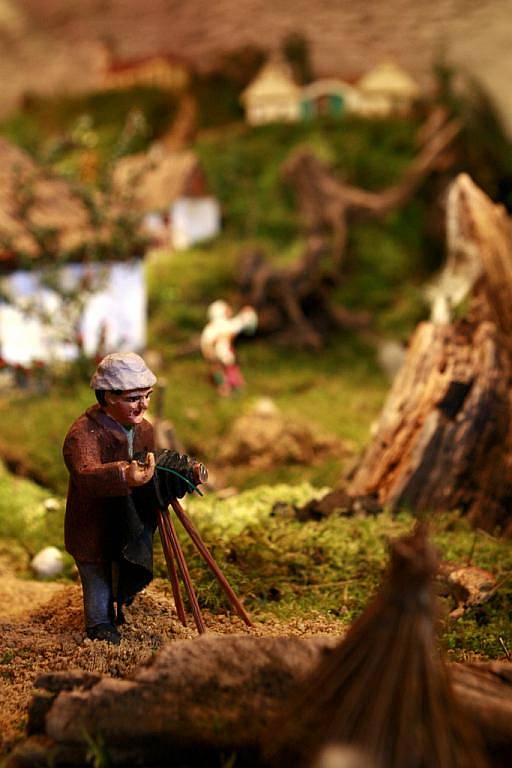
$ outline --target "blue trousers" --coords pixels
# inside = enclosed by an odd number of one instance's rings
[[[115,620],[114,599],[114,592],[117,573],[117,563],[85,563],[76,561],[82,585],[85,623],[86,629],[89,629],[100,624],[113,624]]]

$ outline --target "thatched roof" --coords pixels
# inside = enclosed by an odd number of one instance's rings
[[[294,81],[290,68],[284,62],[277,60],[271,60],[265,63],[254,79],[247,87],[241,95],[241,99],[244,103],[253,99],[284,98],[300,98],[301,89]]]
[[[119,205],[109,209],[108,215],[100,226],[92,222],[91,213],[78,189],[73,188],[71,183],[39,166],[27,153],[0,138],[0,265],[4,268],[17,265],[22,261],[38,261],[55,257],[67,259],[83,257],[91,247],[107,247],[112,237],[114,220],[120,212]]]
[[[361,78],[358,84],[359,90],[368,95],[382,94],[387,96],[414,99],[419,97],[420,93],[419,87],[410,75],[393,61],[385,61],[378,65]]]
[[[142,212],[164,211],[180,197],[192,197],[203,196],[206,192],[206,179],[197,156],[192,151],[170,152],[158,147],[149,152],[125,157],[120,160],[114,172],[114,183],[119,192]]]

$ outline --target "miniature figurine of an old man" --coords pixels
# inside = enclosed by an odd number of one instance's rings
[[[153,535],[156,525],[156,508],[154,494],[151,489],[155,465],[153,427],[144,417],[156,378],[140,356],[134,353],[114,353],[102,358],[91,380],[91,388],[95,390],[97,404],[90,407],[73,423],[66,436],[63,448],[64,459],[70,475],[65,520],[65,546],[76,562],[82,583],[86,632],[88,637],[118,644],[121,638],[117,626],[124,622],[122,606],[130,604],[136,594],[152,580]],[[143,463],[133,459],[137,454],[147,456]]]

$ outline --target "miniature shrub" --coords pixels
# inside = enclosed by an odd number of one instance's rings
[[[69,167],[73,170],[78,161],[73,155],[74,146],[73,135],[85,119],[95,134],[91,148],[95,150],[103,163],[109,162],[116,149],[130,116],[141,114],[146,130],[139,131],[135,141],[129,148],[132,153],[143,150],[170,126],[176,111],[176,98],[165,91],[155,88],[137,88],[101,91],[83,95],[61,96],[51,98],[34,96],[29,97],[24,108],[8,116],[0,125],[0,135],[29,151],[40,159],[57,159],[62,163],[66,157],[70,159]]]

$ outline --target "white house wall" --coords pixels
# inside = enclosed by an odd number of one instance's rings
[[[219,234],[221,226],[221,213],[218,201],[212,197],[202,198],[181,198],[172,205],[170,212],[170,225],[171,243],[175,249],[185,249],[199,242],[210,239]]]
[[[128,262],[85,265],[71,264],[63,266],[59,273],[61,284],[75,289],[86,273],[96,290],[86,298],[78,324],[86,354],[92,356],[96,353],[100,336],[103,329],[105,334],[105,351],[140,350],[146,345],[146,291],[143,261],[138,259]],[[8,363],[26,365],[35,359],[47,362],[74,359],[78,353],[77,346],[71,340],[72,332],[69,327],[68,342],[64,341],[61,331],[65,324],[65,313],[62,309],[62,300],[58,294],[41,285],[41,273],[37,271],[24,271],[20,270],[2,279],[2,291],[12,297],[12,303],[0,303],[0,354]],[[30,305],[39,308],[29,317],[22,309]],[[51,317],[47,324],[39,319],[42,310]]]

